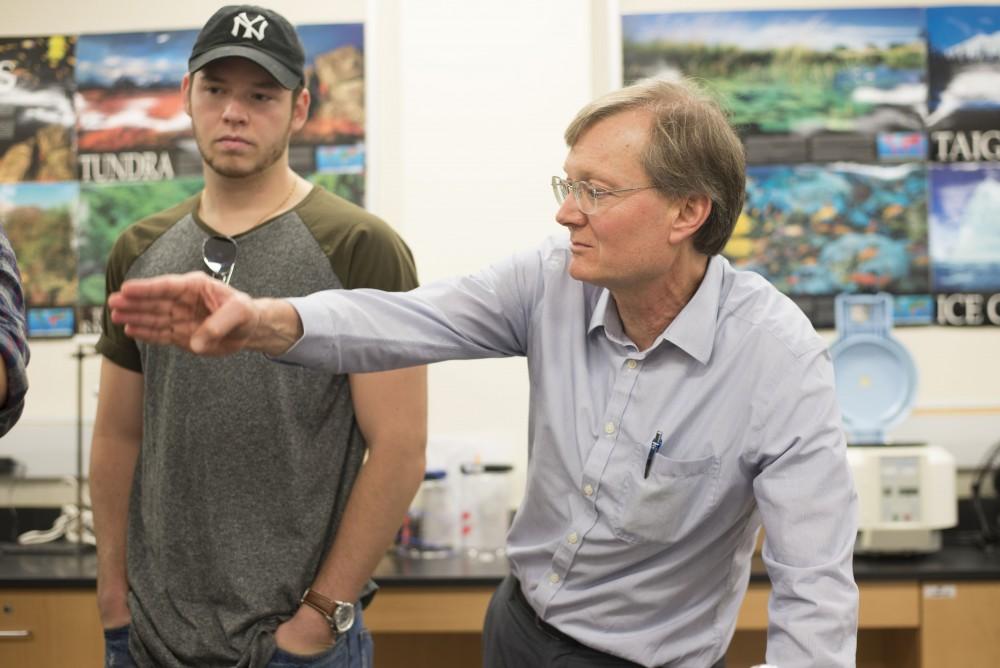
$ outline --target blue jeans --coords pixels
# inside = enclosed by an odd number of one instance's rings
[[[332,648],[322,654],[313,656],[298,656],[277,647],[268,664],[268,668],[372,668],[373,654],[373,645],[371,636],[368,630],[364,628],[362,614],[358,604],[355,622],[351,629],[339,639]],[[105,630],[105,668],[137,668],[128,650],[129,632],[129,625],[120,628]]]
[[[364,627],[360,603],[357,604],[354,624],[350,630],[338,638],[333,647],[321,654],[310,656],[298,656],[277,647],[268,665],[268,668],[372,668],[373,656],[373,644],[370,632]]]
[[[105,651],[104,668],[137,668],[129,652],[128,646],[129,640],[129,625],[125,626],[112,629],[104,630],[105,646]]]

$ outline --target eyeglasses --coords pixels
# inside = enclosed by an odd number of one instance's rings
[[[234,268],[238,250],[237,242],[233,238],[223,235],[215,235],[205,239],[203,243],[203,261],[210,275],[228,285]]]
[[[606,196],[627,192],[637,191],[656,187],[651,185],[645,186],[610,190],[598,188],[586,181],[575,181],[554,176],[551,180],[551,186],[557,201],[561,206],[571,191],[580,210],[583,214],[591,214],[596,212],[600,199]]]

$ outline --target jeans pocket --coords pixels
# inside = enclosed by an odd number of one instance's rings
[[[135,664],[129,652],[129,641],[130,625],[104,630],[105,648],[105,653],[104,664],[105,668],[134,668]]]
[[[346,644],[342,636],[331,648],[318,654],[310,655],[298,655],[277,646],[267,668],[332,668],[337,665],[338,656],[342,654]]]

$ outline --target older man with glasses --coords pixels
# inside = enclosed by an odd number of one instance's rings
[[[745,186],[744,150],[720,108],[692,84],[649,79],[605,96],[582,109],[566,131],[565,176],[551,179],[566,235],[467,277],[432,284],[404,294],[333,292],[286,300],[258,301],[198,274],[127,283],[110,301],[113,319],[135,337],[213,355],[241,349],[262,351],[282,361],[341,372],[373,371],[459,358],[527,356],[531,379],[530,460],[526,492],[507,539],[511,571],[490,603],[484,634],[484,666],[637,666],[703,667],[722,664],[747,584],[757,531],[767,528],[763,557],[772,582],[766,660],[783,668],[854,665],[858,598],[852,571],[856,497],[848,466],[826,343],[793,304],[757,274],[734,270],[720,254],[742,209]]]

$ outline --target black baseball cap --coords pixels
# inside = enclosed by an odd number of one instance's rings
[[[250,5],[230,5],[221,8],[210,18],[198,34],[189,59],[189,72],[193,74],[215,60],[230,57],[241,57],[249,60],[264,68],[285,89],[294,89],[304,83],[304,49],[294,27],[282,16],[272,10]]]

